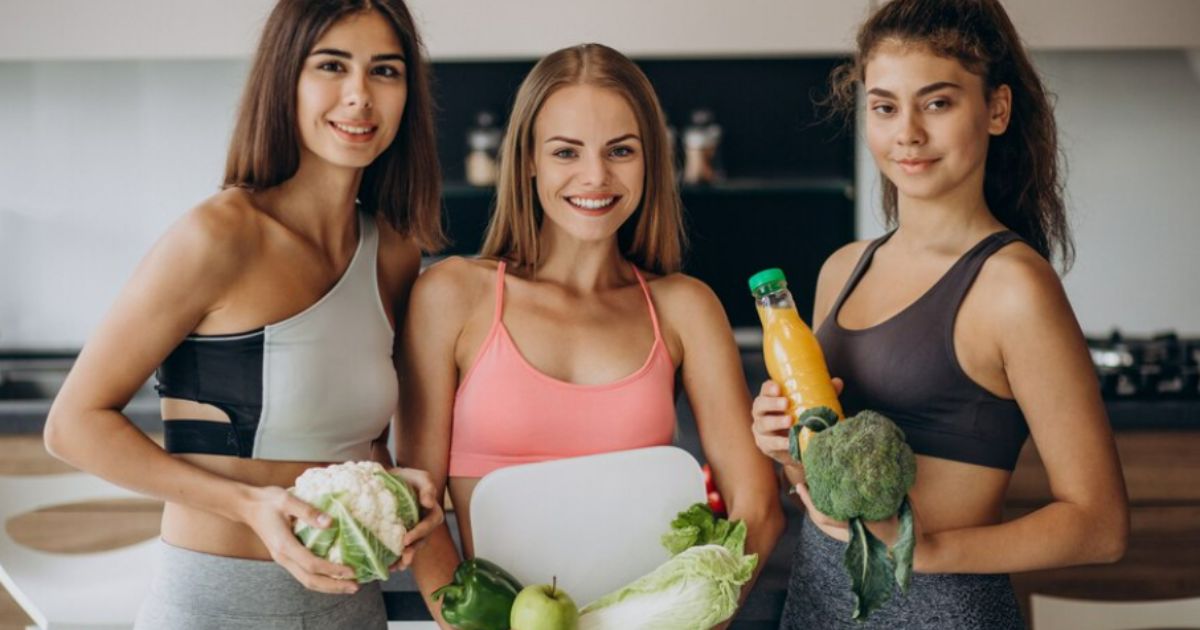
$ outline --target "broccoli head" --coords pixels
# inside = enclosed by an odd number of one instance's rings
[[[869,520],[884,520],[896,514],[908,490],[915,481],[916,469],[915,457],[902,432],[891,420],[876,412],[864,411],[814,435],[803,455],[808,487],[814,506],[823,513],[835,519],[848,521],[854,518]]]

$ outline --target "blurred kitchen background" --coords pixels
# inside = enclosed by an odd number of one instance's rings
[[[756,389],[764,373],[754,347],[757,321],[743,282],[750,273],[766,266],[783,266],[806,317],[820,261],[849,240],[882,235],[878,176],[854,126],[815,108],[831,70],[851,51],[853,33],[874,2],[867,0],[609,0],[605,2],[409,0],[434,64],[447,224],[454,243],[446,253],[472,254],[479,244],[494,190],[487,184],[492,155],[518,83],[539,55],[586,40],[607,43],[636,59],[652,79],[673,129],[693,247],[685,269],[715,287],[744,346],[748,380]],[[147,249],[178,215],[218,189],[234,114],[250,53],[272,0],[0,0],[0,475],[53,470],[36,435],[61,375]],[[1158,599],[1200,594],[1200,384],[1200,287],[1196,250],[1200,237],[1200,8],[1198,0],[1010,0],[1005,3],[1053,94],[1067,170],[1067,196],[1078,252],[1076,265],[1063,282],[1092,348],[1118,438],[1134,505],[1134,544],[1120,565],[1036,573],[1015,579],[1023,596],[1035,592],[1095,599]],[[1013,480],[1009,516],[1033,509],[1050,496],[1032,444]],[[786,576],[786,555],[777,552],[747,627],[770,627]],[[130,414],[152,432],[158,415],[148,389],[131,404]],[[681,401],[682,445],[696,450],[686,401]],[[0,626],[20,614],[0,593]],[[35,538],[44,525],[23,526]]]

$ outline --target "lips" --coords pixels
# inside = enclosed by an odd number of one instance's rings
[[[360,121],[347,121],[343,122],[335,121],[329,121],[330,127],[338,137],[348,142],[357,143],[366,142],[373,139],[378,129],[377,125],[368,122]]]
[[[910,159],[893,160],[906,174],[920,174],[930,169],[941,158],[924,158],[920,159],[908,158]]]

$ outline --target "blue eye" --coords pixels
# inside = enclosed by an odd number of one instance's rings
[[[554,151],[552,154],[554,156],[562,159],[566,159],[571,158],[576,156],[575,150],[570,148],[562,148]]]
[[[622,158],[633,156],[635,154],[635,150],[631,147],[625,146],[616,146],[609,152],[613,157]]]

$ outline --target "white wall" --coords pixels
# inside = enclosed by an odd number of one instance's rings
[[[230,125],[246,67],[244,61],[75,62],[0,62],[0,346],[77,347],[85,340],[141,256],[171,221],[218,187]],[[1174,328],[1192,335],[1200,334],[1200,284],[1194,252],[1200,231],[1200,80],[1182,52],[1126,52],[1118,53],[1042,53],[1036,60],[1059,99],[1059,119],[1069,162],[1069,202],[1076,230],[1079,261],[1064,282],[1086,332],[1099,334],[1115,324],[1135,333]],[[868,157],[860,158],[859,231],[862,238],[882,233],[871,207],[879,196]]]
[[[224,154],[245,69],[245,62],[66,62],[0,63],[0,346],[46,346],[79,347],[148,247],[176,216],[217,190],[223,170]]]
[[[1126,332],[1151,333],[1168,329],[1200,336],[1200,258],[1196,253],[1200,242],[1200,64],[1190,64],[1185,52],[1060,52],[1035,54],[1035,61],[1050,90],[1057,94],[1057,119],[1067,162],[1067,202],[1077,248],[1076,264],[1063,281],[1084,331],[1098,335],[1117,325]],[[884,232],[879,211],[879,178],[870,157],[860,141],[858,167],[858,230],[860,238],[872,238]]]

